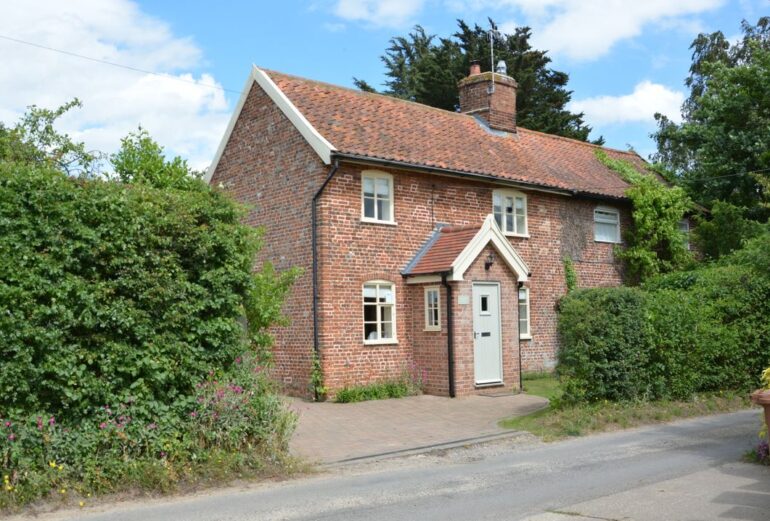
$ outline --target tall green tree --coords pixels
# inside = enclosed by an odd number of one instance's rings
[[[467,75],[471,60],[480,60],[482,71],[492,70],[488,29],[458,20],[458,31],[449,37],[428,34],[419,24],[407,36],[395,36],[381,58],[386,68],[385,94],[452,111],[458,109],[459,101],[457,82]],[[506,62],[508,73],[518,81],[517,102],[517,123],[526,128],[586,141],[592,129],[585,124],[582,113],[572,113],[566,108],[573,92],[567,89],[568,74],[549,68],[551,60],[546,51],[536,50],[530,44],[531,28],[519,27],[510,35],[498,31],[493,35],[495,62],[502,60]],[[364,81],[354,78],[354,82],[362,90],[373,92],[373,87]],[[605,141],[600,137],[594,142],[601,144]],[[490,23],[496,31],[498,27],[490,19]]]
[[[691,93],[682,108],[682,123],[677,123],[665,115],[656,114],[658,129],[653,135],[658,147],[655,159],[668,169],[674,172],[692,198],[697,202],[708,207],[720,200],[745,208],[747,217],[764,221],[770,213],[762,204],[764,188],[753,173],[770,169],[770,17],[763,17],[755,26],[743,21],[743,38],[736,43],[730,43],[721,31],[699,35],[690,47],[693,51],[690,73],[685,82]]]

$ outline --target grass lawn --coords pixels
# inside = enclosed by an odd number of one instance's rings
[[[550,407],[526,416],[517,417],[501,420],[500,425],[505,428],[531,432],[546,441],[550,441],[597,432],[616,430],[685,418],[740,410],[751,406],[747,394],[725,393],[700,394],[687,401],[669,401],[626,403],[603,402],[585,405]],[[525,392],[552,400],[559,397],[561,393],[558,381],[552,375],[525,375],[523,384]]]

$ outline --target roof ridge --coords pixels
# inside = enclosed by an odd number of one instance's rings
[[[465,113],[457,112],[435,107],[411,100],[400,98],[377,92],[369,92],[332,83],[265,68],[260,68],[269,75],[276,74],[306,82],[341,90],[348,91],[354,94],[363,96],[380,98],[402,103],[415,105],[422,109],[435,111],[439,111],[443,114],[450,114],[457,117],[470,118],[477,122],[473,115]],[[636,151],[622,150],[602,145],[598,145],[590,142],[535,130],[525,127],[517,125],[516,129],[550,138],[591,147],[597,149],[601,149],[638,157],[644,160]]]
[[[375,97],[401,103],[415,105],[420,108],[435,111],[439,111],[443,114],[448,114],[457,117],[476,119],[470,114],[457,112],[435,107],[411,100],[400,98],[377,92],[368,92],[319,80],[304,77],[269,69],[259,68],[270,75],[276,74],[303,81],[350,92],[359,95],[371,97]]]

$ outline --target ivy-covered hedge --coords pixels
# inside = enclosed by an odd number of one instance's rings
[[[565,384],[565,400],[580,401],[686,398],[697,392],[727,390],[746,390],[758,385],[758,376],[770,360],[770,274],[760,262],[770,251],[766,234],[724,263],[653,278],[641,288],[602,288],[577,290],[566,296],[560,304],[559,321],[561,347],[558,371]]]

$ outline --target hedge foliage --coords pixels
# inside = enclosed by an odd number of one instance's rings
[[[141,405],[145,418],[187,405],[196,385],[214,367],[226,367],[244,350],[243,329],[237,320],[242,314],[242,297],[250,287],[252,262],[258,246],[256,232],[239,224],[240,208],[215,191],[161,191],[147,186],[72,179],[55,170],[0,162],[0,300],[4,311],[0,317],[0,411],[40,411],[74,420],[91,413],[95,407],[132,401]]]
[[[57,158],[81,149],[63,136],[0,126],[0,423],[0,510],[50,496],[86,498],[92,493],[140,488],[155,491],[172,489],[180,482],[197,482],[258,474],[264,467],[284,467],[295,416],[287,410],[270,377],[269,326],[281,321],[281,304],[297,272],[276,273],[269,264],[254,273],[253,262],[261,243],[259,231],[239,223],[245,209],[193,177],[182,160],[165,161],[162,150],[141,130],[123,140],[122,157],[132,161],[115,162],[117,177],[72,177]],[[44,128],[62,111],[33,111]],[[65,161],[72,169],[84,166],[80,154]],[[40,154],[6,154],[27,148]]]
[[[766,259],[770,257],[770,237],[767,233],[722,263],[709,265],[696,270],[674,273],[653,278],[641,288],[602,288],[577,290],[567,295],[560,304],[559,331],[562,342],[558,370],[565,387],[565,401],[684,399],[699,391],[746,390],[757,385],[762,369],[770,363],[770,274]]]

